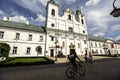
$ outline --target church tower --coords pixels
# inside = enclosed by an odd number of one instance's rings
[[[53,27],[57,25],[55,25],[56,23],[56,19],[58,16],[58,9],[59,5],[54,2],[56,1],[53,0],[49,0],[51,1],[48,1],[46,8],[46,28],[55,28]]]
[[[49,0],[51,1],[48,1],[46,8],[46,27],[45,25],[46,31],[46,55],[48,55],[52,57],[56,56],[57,50],[56,51],[57,42],[57,38],[55,36],[57,31],[55,30],[58,29],[58,24],[57,26],[58,20],[58,9],[59,5],[53,0]]]

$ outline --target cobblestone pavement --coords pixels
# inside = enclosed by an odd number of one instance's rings
[[[65,71],[67,67],[67,65],[63,63],[64,64],[54,64],[44,65],[28,66],[14,67],[0,68],[0,80],[120,80],[120,59],[108,59],[104,60],[100,59],[102,60],[95,61],[93,65],[86,65],[86,71],[87,71],[85,76],[83,77],[82,77],[78,75],[74,76],[76,77],[72,79],[68,79],[65,74]]]

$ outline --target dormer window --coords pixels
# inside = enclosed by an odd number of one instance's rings
[[[68,20],[71,20],[71,15],[69,13],[68,18]]]
[[[55,16],[55,11],[56,10],[52,9],[51,15]]]

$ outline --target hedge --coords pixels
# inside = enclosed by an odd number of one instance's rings
[[[1,61],[0,63],[0,67],[4,67],[17,66],[31,65],[35,65],[48,64],[53,64],[54,62],[55,61],[45,57],[34,57],[30,58],[32,57],[27,58],[21,57],[19,58],[9,58],[4,61]]]

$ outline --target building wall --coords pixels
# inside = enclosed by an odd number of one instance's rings
[[[117,44],[111,41],[109,43],[108,40],[103,42],[104,41],[99,41],[91,40],[89,41],[90,47],[90,51],[91,49],[92,54],[120,54],[120,44]]]
[[[12,57],[21,57],[32,56],[30,57],[39,56],[44,56],[44,53],[45,49],[44,51],[45,47],[45,34],[43,33],[31,31],[16,29],[8,28],[2,27],[1,26],[0,31],[4,32],[4,34],[3,38],[0,39],[0,42],[9,44],[11,49],[9,53],[10,53],[9,56]],[[36,48],[37,46],[41,46],[42,50],[42,53],[38,55],[36,51]],[[13,47],[17,47],[17,54],[13,54]],[[26,54],[27,47],[30,47],[31,49],[30,54]],[[20,38],[17,40],[16,38],[15,40],[16,34],[16,33],[20,33]],[[28,37],[30,33],[32,36],[32,40],[28,40]],[[43,36],[43,42],[40,42],[40,36]]]

